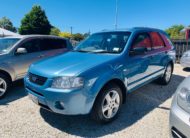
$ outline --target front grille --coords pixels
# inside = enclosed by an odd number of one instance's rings
[[[43,86],[41,85],[44,85],[47,80],[47,78],[45,77],[40,76],[30,73],[29,74],[29,81],[35,84]]]
[[[175,138],[188,138],[185,136],[178,130],[174,127],[173,126],[171,131],[172,133],[172,137]]]

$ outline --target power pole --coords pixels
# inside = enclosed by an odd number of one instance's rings
[[[71,36],[73,33],[73,27],[71,25],[70,29],[71,27]]]
[[[118,0],[116,0],[116,9],[115,22],[115,29],[117,29],[118,25]]]

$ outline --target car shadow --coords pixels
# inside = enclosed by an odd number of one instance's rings
[[[173,75],[172,79],[169,85],[165,86],[161,86],[157,84],[153,83],[146,85],[132,93],[130,93],[127,97],[126,104],[123,105],[120,113],[118,118],[114,121],[113,122],[108,124],[108,125],[99,124],[90,119],[88,115],[82,116],[66,116],[58,114],[53,113],[41,108],[40,113],[44,120],[48,123],[53,127],[58,129],[69,134],[78,136],[83,137],[98,137],[103,136],[117,132],[128,127],[132,125],[146,115],[151,111],[156,108],[159,108],[165,110],[170,110],[170,107],[167,107],[159,106],[168,99],[171,98],[177,88],[177,86],[181,83],[184,78],[184,77],[176,75]]]
[[[184,68],[183,71],[188,72],[190,72],[190,68]]]
[[[17,81],[12,84],[12,86],[3,99],[0,99],[0,105],[7,105],[11,102],[19,99],[27,95],[27,94],[24,89],[24,85],[23,80],[18,80],[20,81]]]

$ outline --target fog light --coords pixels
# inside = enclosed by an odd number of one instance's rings
[[[64,110],[64,103],[59,101],[58,101],[56,102],[55,103],[55,107],[60,110]]]

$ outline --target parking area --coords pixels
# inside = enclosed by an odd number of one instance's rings
[[[126,104],[123,105],[119,118],[113,122],[109,124],[105,125],[101,125],[94,122],[87,116],[65,116],[49,112],[43,109],[41,109],[30,100],[24,90],[22,81],[16,82],[13,87],[8,94],[5,99],[0,100],[0,138],[7,137],[59,137],[99,137],[103,136],[107,137],[125,137],[134,138],[138,137],[147,138],[161,138],[159,137],[165,138],[169,137],[169,129],[168,125],[169,119],[169,113],[171,102],[172,96],[178,86],[186,76],[190,75],[190,70],[183,70],[180,65],[176,64],[173,77],[170,84],[167,86],[161,86],[154,83],[147,85],[128,95]]]

